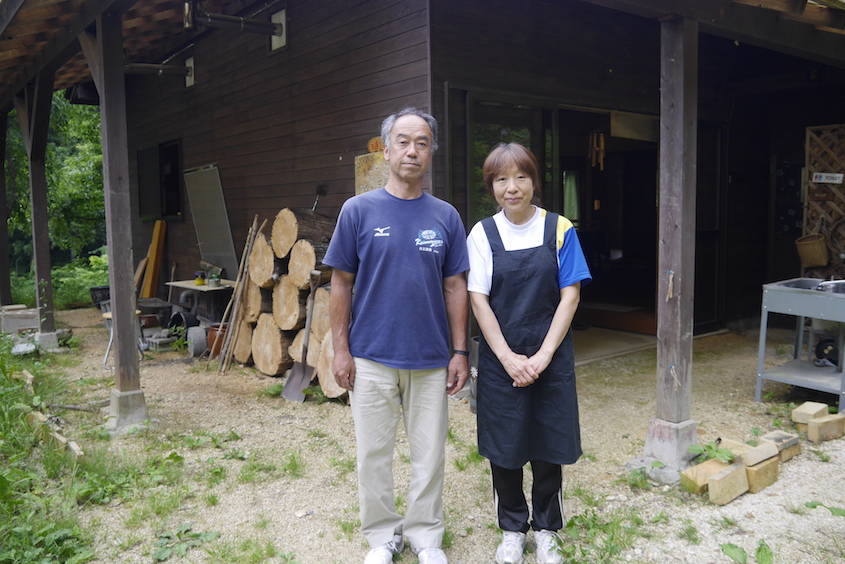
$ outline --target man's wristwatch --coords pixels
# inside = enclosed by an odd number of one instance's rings
[[[469,351],[463,350],[453,349],[452,351],[452,355],[458,355],[469,356]]]

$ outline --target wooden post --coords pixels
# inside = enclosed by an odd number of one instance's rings
[[[121,15],[104,12],[96,21],[96,38],[86,32],[80,35],[80,42],[100,96],[103,166],[111,302],[115,335],[115,388],[112,393],[109,426],[115,429],[147,419],[145,400],[141,389],[136,340],[138,325],[135,313],[134,275],[132,254],[124,251],[132,248],[129,185],[129,169],[124,74],[123,45]]]
[[[12,305],[12,298],[10,278],[10,266],[8,231],[7,227],[8,221],[8,208],[5,178],[6,146],[6,142],[8,119],[8,111],[0,109],[0,305]]]
[[[661,22],[661,98],[659,196],[659,244],[657,308],[658,320],[658,347],[656,417],[650,421],[644,452],[644,460],[659,460],[664,466],[649,473],[663,482],[676,482],[692,457],[687,448],[697,442],[696,424],[691,419],[691,389],[693,317],[697,126],[698,23],[688,18],[674,18]]]
[[[34,85],[24,88],[21,95],[15,96],[15,104],[26,149],[28,154],[29,167],[32,223],[32,238],[35,269],[36,299],[39,312],[39,342],[41,335],[55,335],[52,282],[51,276],[50,241],[48,226],[48,212],[45,157],[46,153],[47,137],[52,101],[54,73],[49,71],[43,71],[38,74]],[[57,340],[46,348],[58,346]]]
[[[697,41],[697,21],[679,18],[661,23],[661,118],[659,192],[659,214],[658,321],[658,371],[657,418],[677,424],[690,418],[693,321],[697,127]]]

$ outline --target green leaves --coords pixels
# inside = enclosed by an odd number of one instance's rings
[[[832,515],[836,516],[845,517],[845,509],[827,506],[819,502],[815,501],[805,503],[805,506],[809,508],[814,509],[820,506],[824,507],[830,511]]]
[[[164,532],[159,534],[155,543],[157,547],[153,554],[153,558],[159,562],[168,560],[174,554],[180,558],[185,556],[190,548],[198,547],[204,544],[218,539],[220,534],[216,532],[192,532],[192,524],[186,523],[179,526],[175,533],[169,532]]]
[[[85,250],[100,245],[105,241],[103,175],[99,107],[71,105],[60,90],[53,97],[46,155],[49,233],[52,245],[62,250],[70,250],[75,256],[83,255]],[[17,233],[14,238],[28,239],[31,232],[28,159],[17,119],[13,117],[8,120],[8,182],[9,230]]]
[[[718,442],[711,441],[711,442],[704,445],[696,444],[691,445],[687,448],[689,452],[699,455],[704,455],[706,461],[714,458],[726,463],[730,463],[734,457],[732,452],[726,448],[718,448]]]
[[[745,550],[732,543],[720,545],[723,553],[729,557],[735,562],[739,564],[746,564],[747,560],[747,554]],[[755,559],[758,564],[773,564],[773,553],[765,541],[761,539],[755,554]]]

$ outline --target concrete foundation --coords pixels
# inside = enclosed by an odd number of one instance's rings
[[[36,333],[34,338],[40,350],[53,353],[58,352],[63,352],[59,345],[58,339],[58,335],[55,331],[51,333]]]
[[[142,390],[138,390],[126,392],[120,392],[112,389],[109,410],[109,417],[105,427],[108,431],[119,434],[123,430],[148,419],[144,395]]]
[[[32,308],[31,309],[21,308],[17,306],[4,306],[0,311],[0,331],[7,334],[17,336],[20,330],[33,329],[39,329],[38,309]]]
[[[688,447],[697,443],[697,429],[695,421],[689,420],[679,423],[674,423],[653,418],[650,422],[643,455],[628,462],[625,467],[629,469],[644,468],[651,479],[666,484],[676,484],[680,482],[680,474],[690,466],[690,461],[694,454],[689,452]],[[655,461],[660,463],[655,467]]]

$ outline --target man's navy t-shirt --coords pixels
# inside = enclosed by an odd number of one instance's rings
[[[350,198],[343,206],[324,263],[336,269],[355,274],[353,306],[349,340],[351,354],[399,369],[427,369],[447,366],[451,358],[450,336],[442,287],[443,279],[466,271],[469,267],[466,245],[466,232],[459,215],[452,205],[426,193],[417,199],[405,200],[393,196],[382,188]]]

